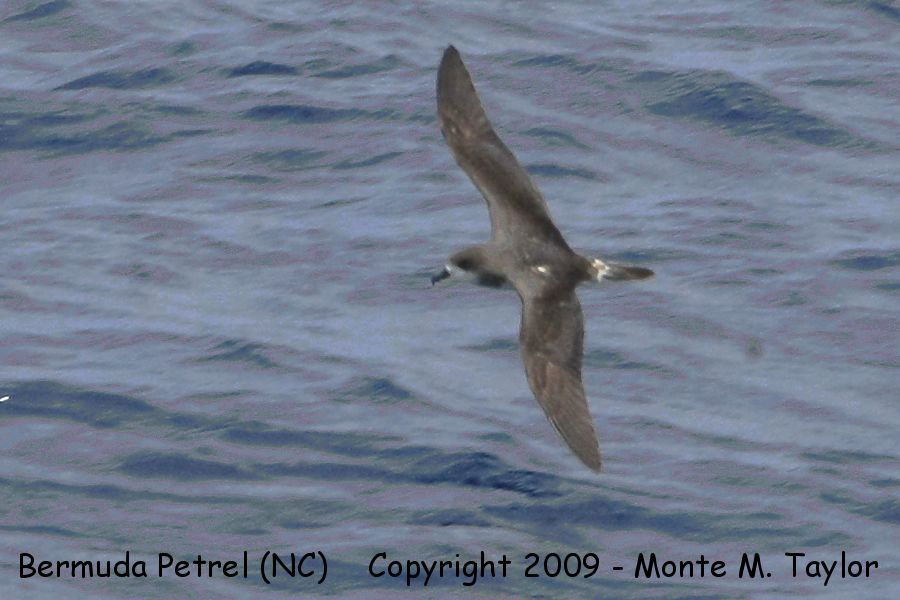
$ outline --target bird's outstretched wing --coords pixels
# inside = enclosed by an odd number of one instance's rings
[[[495,132],[482,106],[469,74],[458,52],[452,45],[443,54],[437,77],[437,104],[442,133],[457,162],[470,178],[487,201],[492,225],[492,240],[500,243],[506,238],[528,238],[547,241],[569,248],[550,216],[545,201],[525,170]]]
[[[538,297],[524,297],[520,339],[526,374],[532,391],[553,426],[570,448],[587,467],[599,472],[601,468],[599,444],[587,402],[581,376],[584,328],[582,310],[573,287],[558,287],[544,290]]]

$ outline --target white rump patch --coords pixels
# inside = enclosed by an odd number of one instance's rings
[[[592,267],[596,269],[597,273],[596,278],[598,281],[602,280],[604,276],[608,273],[610,269],[608,265],[601,260],[596,258],[591,261]]]

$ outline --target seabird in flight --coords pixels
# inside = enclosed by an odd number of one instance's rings
[[[457,50],[450,45],[443,54],[437,77],[437,107],[442,133],[456,160],[487,201],[491,224],[491,241],[456,252],[441,272],[432,277],[432,284],[458,273],[470,274],[479,284],[495,287],[512,284],[523,303],[519,338],[526,375],[531,389],[552,425],[578,458],[591,470],[601,471],[601,459],[598,440],[587,402],[581,376],[584,329],[582,310],[576,294],[576,286],[585,281],[646,279],[654,274],[650,269],[581,256],[572,250],[552,220],[543,197],[525,170],[495,132],[483,108],[468,72]]]

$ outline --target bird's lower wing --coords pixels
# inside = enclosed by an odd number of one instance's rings
[[[583,317],[580,305],[573,289],[567,289],[523,300],[523,314],[520,337],[526,374],[532,391],[553,426],[570,448],[586,466],[595,471],[601,471],[601,459],[598,440],[587,402],[581,376],[581,362],[583,351]]]

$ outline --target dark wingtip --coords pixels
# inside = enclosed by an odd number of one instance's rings
[[[446,72],[453,65],[458,64],[462,64],[462,60],[460,54],[453,44],[447,46],[444,52],[440,63],[439,70]]]
[[[602,470],[602,463],[599,454],[595,456],[587,456],[577,455],[582,464],[595,473],[599,474]]]
[[[446,47],[443,53],[441,61],[441,66],[447,65],[450,61],[457,62],[461,62],[461,58],[459,53],[457,49],[451,44]]]
[[[578,452],[576,453],[581,462],[592,471],[596,473],[600,473],[602,469],[602,462],[599,445],[595,445],[593,448],[583,448]]]

